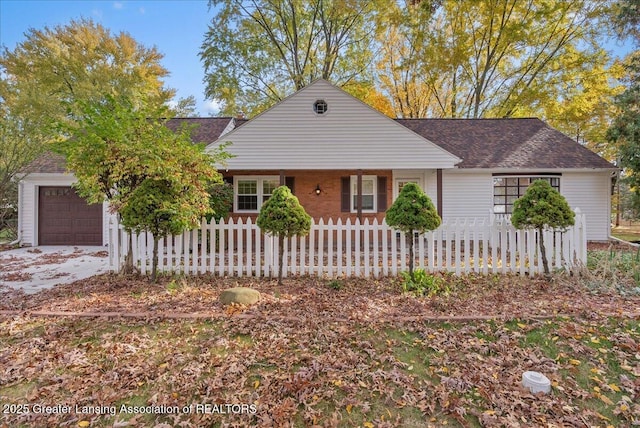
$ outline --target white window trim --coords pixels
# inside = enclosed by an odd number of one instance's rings
[[[279,176],[255,176],[250,175],[246,176],[233,176],[234,189],[233,212],[236,213],[259,213],[262,202],[263,198],[263,181],[274,181],[279,182]],[[243,180],[250,181],[257,181],[257,187],[258,209],[254,210],[242,210],[238,209],[238,183]]]
[[[394,179],[393,198],[394,202],[400,194],[399,186],[400,182],[411,182],[417,184],[420,188],[420,189],[424,191],[424,187],[422,181],[419,177],[397,177]]]
[[[558,186],[556,190],[561,193],[562,183],[562,175],[551,175],[537,174],[522,174],[504,175],[500,175],[492,176],[491,184],[492,200],[491,206],[491,210],[494,214],[503,215],[511,215],[511,213],[507,214],[507,205],[495,205],[495,188],[494,179],[498,178],[502,178],[506,179],[511,178],[527,178],[531,179],[558,178]],[[500,210],[496,212],[496,207],[503,207],[504,211]]]
[[[377,213],[377,196],[378,192],[377,185],[377,175],[363,175],[362,178],[363,184],[365,180],[373,180],[373,209],[362,209],[362,213]],[[351,213],[357,213],[354,202],[354,196],[356,195],[356,191],[354,191],[354,188],[357,188],[357,175],[351,175],[350,178],[350,207]]]

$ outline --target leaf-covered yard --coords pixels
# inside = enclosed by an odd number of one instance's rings
[[[282,287],[267,279],[163,278],[158,285],[150,285],[142,278],[104,275],[30,296],[4,291],[0,311],[20,310],[0,317],[0,425],[13,426],[325,426],[367,427],[402,426],[629,426],[640,423],[640,297],[605,289],[594,290],[584,278],[561,277],[554,282],[509,276],[446,278],[451,294],[424,299],[401,293],[399,285],[391,279],[330,281],[307,278],[288,278]],[[254,287],[262,293],[262,301],[251,307],[222,307],[216,300],[222,290],[237,284]],[[551,395],[534,395],[520,386],[523,371],[542,371],[553,383]],[[43,312],[120,313],[124,317],[34,316]]]

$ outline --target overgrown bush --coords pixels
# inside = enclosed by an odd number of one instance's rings
[[[425,296],[448,295],[450,291],[448,284],[442,277],[430,274],[423,269],[414,269],[413,276],[407,271],[401,273],[401,286],[403,291],[415,294],[417,296]]]
[[[589,251],[587,259],[587,269],[585,275],[585,284],[592,292],[605,292],[614,291],[622,295],[640,295],[640,249],[633,251],[620,251],[610,248],[609,250]]]
[[[210,184],[208,188],[208,192],[210,196],[210,207],[212,212],[206,216],[208,222],[210,222],[212,218],[217,222],[221,219],[227,219],[233,208],[234,189],[232,184],[224,182]]]

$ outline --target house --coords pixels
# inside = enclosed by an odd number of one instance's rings
[[[572,208],[578,207],[586,214],[588,240],[607,241],[610,230],[610,201],[611,179],[616,170],[613,165],[536,118],[498,119],[390,119],[324,80],[320,79],[250,120],[223,118],[175,119],[172,123],[187,121],[198,125],[194,140],[211,142],[206,150],[212,150],[219,144],[231,142],[228,151],[234,155],[221,173],[234,188],[233,217],[255,217],[272,190],[280,184],[287,184],[313,218],[384,218],[384,213],[407,182],[417,182],[431,198],[443,218],[487,218],[493,213],[509,215],[515,201],[535,178],[547,180],[565,196]],[[20,184],[20,209],[19,228],[23,245],[106,243],[107,211],[104,206],[90,207],[75,195],[71,187],[73,176],[65,172],[63,159],[50,156],[35,161]]]
[[[26,246],[49,245],[106,245],[108,241],[108,221],[115,218],[108,210],[108,204],[87,204],[85,200],[79,197],[71,186],[75,180],[74,176],[66,171],[65,161],[62,156],[48,152],[33,161],[23,172],[27,175],[19,182],[18,207],[18,238],[21,244]],[[210,142],[234,128],[234,119],[228,118],[210,118],[170,119],[168,126],[177,129],[183,124],[193,125],[195,129],[192,135],[194,140],[200,142]]]
[[[390,119],[324,80],[318,80],[263,113],[237,127],[209,147],[227,141],[232,143],[228,150],[237,156],[229,161],[223,176],[234,185],[234,216],[254,216],[273,188],[281,183],[288,184],[310,215],[315,218],[384,218],[384,213],[406,182],[417,182],[433,201],[443,218],[486,218],[492,213],[510,214],[515,199],[522,195],[531,181],[540,178],[547,180],[566,197],[571,207],[578,207],[586,214],[588,240],[607,240],[610,232],[610,203],[611,177],[616,170],[613,165],[538,119]]]

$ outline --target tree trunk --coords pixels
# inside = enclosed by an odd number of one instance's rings
[[[159,238],[158,238],[154,236],[153,239],[154,239],[153,254],[152,261],[152,265],[151,282],[155,284],[157,277],[158,255],[158,246]]]
[[[414,231],[410,229],[409,234],[409,271],[412,281],[415,280],[414,273]]]
[[[278,270],[279,268],[278,277],[278,285],[282,285],[282,274],[283,266],[284,244],[284,236],[280,234],[279,236],[278,234],[279,240],[279,255]]]
[[[549,278],[550,277],[550,273],[548,263],[544,241],[543,229],[539,227],[538,232],[539,230],[539,244],[543,266],[545,277]]]
[[[126,275],[134,273],[133,258],[133,241],[134,237],[132,231],[129,231],[128,234],[129,237],[128,242],[128,250],[123,267],[122,268],[121,273]]]

